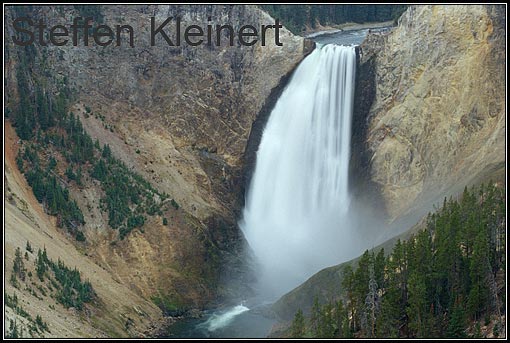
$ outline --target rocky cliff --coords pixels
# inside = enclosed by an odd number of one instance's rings
[[[393,220],[425,207],[447,195],[458,193],[466,184],[474,183],[504,170],[505,150],[505,40],[505,9],[501,6],[439,6],[411,6],[400,18],[398,27],[388,34],[370,34],[361,46],[362,55],[359,67],[361,78],[358,87],[362,87],[357,101],[365,104],[357,109],[365,128],[362,151],[367,180],[373,184],[383,199],[389,220]]]
[[[359,49],[360,57],[357,72],[353,129],[352,181],[355,195],[360,202],[382,212],[388,224],[384,232],[376,234],[390,239],[401,232],[404,238],[419,227],[418,220],[446,196],[459,194],[465,186],[492,179],[504,182],[505,164],[505,15],[505,6],[438,6],[412,6],[400,17],[399,26],[384,34],[369,34]],[[340,282],[343,268],[354,261],[324,269],[276,302],[272,309],[284,320],[290,320],[299,308],[306,312],[310,310],[315,295],[325,302],[341,295]],[[393,239],[383,244],[387,252],[393,243]]]
[[[149,218],[141,229],[133,232],[123,240],[117,240],[117,232],[108,228],[106,215],[99,210],[102,194],[95,181],[85,176],[84,187],[69,186],[71,198],[77,201],[84,214],[86,243],[69,245],[73,251],[77,248],[113,276],[114,280],[146,300],[153,300],[172,313],[180,313],[180,308],[205,307],[220,296],[234,295],[235,290],[223,288],[222,278],[243,280],[241,252],[244,242],[235,222],[243,201],[245,152],[254,121],[267,105],[267,99],[278,92],[286,78],[308,51],[303,39],[293,35],[285,29],[280,31],[281,46],[275,45],[273,31],[267,31],[266,46],[227,46],[228,37],[222,36],[222,46],[174,47],[159,43],[152,47],[149,42],[150,16],[161,22],[168,17],[182,17],[182,25],[230,24],[236,29],[243,25],[274,24],[274,20],[255,6],[232,6],[138,5],[133,6],[98,6],[94,17],[109,25],[128,24],[136,28],[136,43],[134,48],[127,46],[48,46],[43,48],[37,45],[31,50],[36,61],[29,69],[30,85],[43,83],[46,91],[55,93],[61,84],[72,91],[73,99],[70,110],[79,116],[87,133],[102,146],[108,143],[114,156],[151,183],[153,187],[170,195],[180,207]],[[68,24],[84,10],[73,6],[36,6],[17,10],[29,15],[35,20],[43,19],[46,25]],[[19,55],[28,52],[6,39],[6,107],[12,109],[17,107],[17,73]],[[5,22],[9,23],[20,14],[11,6],[6,12]],[[6,25],[6,37],[13,35],[12,25]],[[162,214],[169,218],[170,225],[162,225]],[[18,229],[8,221],[7,233]]]

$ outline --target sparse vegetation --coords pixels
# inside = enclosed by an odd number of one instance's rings
[[[15,314],[27,319],[29,322],[29,326],[28,330],[31,337],[35,331],[37,333],[50,332],[48,325],[43,319],[42,316],[38,314],[34,320],[30,314],[23,308],[16,294],[11,295],[4,293],[5,302],[5,306],[12,308],[14,310]],[[10,323],[9,330],[6,334],[7,337],[12,338],[22,338],[22,325],[18,325],[16,320],[11,320]]]
[[[10,320],[9,329],[6,333],[5,336],[7,338],[14,339],[23,338],[22,328],[18,327],[16,320]]]
[[[18,299],[16,293],[13,294],[13,296],[10,296],[6,293],[4,293],[5,303],[6,306],[15,309],[18,305]]]
[[[37,315],[36,318],[35,322],[40,331],[48,331],[48,326],[46,322],[44,321],[40,315]]]
[[[38,165],[35,168],[27,172],[26,176],[28,183],[31,187],[37,200],[44,205],[47,212],[51,215],[57,215],[57,226],[68,228],[70,232],[75,233],[78,226],[85,224],[84,218],[82,213],[76,202],[70,198],[68,189],[62,186],[55,176],[40,169]]]
[[[89,281],[82,281],[80,273],[76,268],[72,269],[68,268],[59,258],[56,263],[48,258],[46,252],[45,248],[42,252],[39,248],[36,264],[37,273],[40,281],[44,281],[48,271],[52,270],[55,281],[52,280],[51,284],[56,290],[56,300],[66,308],[73,307],[79,310],[83,309],[83,304],[92,301],[95,296],[95,293]]]
[[[122,239],[135,228],[143,226],[146,219],[143,214],[154,215],[160,207],[156,202],[156,196],[161,197],[162,195],[151,186],[148,182],[138,175],[128,169],[125,164],[111,156],[111,151],[106,146],[103,150],[102,157],[97,161],[92,170],[91,176],[101,182],[105,192],[105,197],[101,199],[102,209],[108,210],[108,224],[115,229],[119,229],[119,237]]]
[[[101,150],[98,139],[94,142],[85,131],[78,115],[68,111],[69,92],[64,86],[54,94],[46,88],[44,78],[29,80],[26,69],[34,57],[28,58],[21,53],[21,61],[17,72],[18,90],[20,97],[19,107],[10,116],[16,130],[23,143],[16,158],[18,168],[23,172],[37,200],[41,203],[48,214],[56,216],[58,226],[65,228],[80,242],[86,241],[86,237],[81,230],[86,221],[77,202],[70,196],[70,188],[74,183],[79,187],[84,187],[83,172],[87,171],[90,176],[98,181],[105,195],[101,200],[101,210],[108,212],[108,223],[111,228],[119,230],[119,236],[122,240],[134,229],[144,225],[147,215],[152,216],[161,211],[160,204],[167,196],[156,191],[149,183],[118,160],[114,158],[110,146],[106,143]],[[85,106],[85,113],[92,114],[90,106]],[[104,121],[105,117],[100,114],[93,114]],[[59,174],[59,170],[65,170],[64,174]],[[35,88],[35,92],[30,92],[31,88]],[[112,132],[114,126],[108,127]],[[80,9],[86,11],[90,9]]]
[[[43,283],[47,280],[49,281],[48,290],[53,293],[55,290],[55,299],[65,307],[73,307],[80,311],[83,307],[83,304],[92,301],[95,297],[95,293],[90,282],[81,280],[80,272],[75,268],[70,270],[59,258],[56,263],[47,257],[46,247],[42,250],[38,249],[35,267],[39,281]],[[22,276],[21,271],[25,272],[26,270],[23,264],[23,260],[18,257],[20,249],[16,249],[13,271],[11,275],[11,283],[16,283],[15,287],[19,288],[19,283],[16,277],[18,275],[21,281],[26,280]],[[6,305],[16,310],[18,314],[25,317],[28,315],[22,308],[18,306],[18,299],[15,294],[12,296],[6,296]],[[26,286],[26,290],[31,294],[41,300],[48,295],[44,285],[39,284],[35,284],[42,297],[37,294],[33,288]],[[37,324],[37,328],[44,328],[43,322]]]

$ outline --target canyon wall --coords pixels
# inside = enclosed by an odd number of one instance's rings
[[[363,151],[367,178],[381,194],[390,221],[406,215],[420,208],[429,208],[430,203],[440,201],[442,197],[458,193],[465,185],[478,182],[504,170],[505,152],[505,8],[501,6],[482,5],[481,6],[411,6],[400,18],[398,27],[388,34],[370,34],[361,46],[362,55],[359,68],[364,79],[360,81],[362,96],[358,101],[372,104],[369,108],[361,108],[365,127]]]
[[[280,30],[281,47],[275,44],[274,29],[266,32],[266,45],[240,46],[228,46],[228,38],[223,33],[221,46],[169,46],[163,41],[157,41],[155,46],[150,46],[150,16],[160,24],[168,17],[181,17],[183,25],[231,24],[236,31],[243,25],[273,25],[275,20],[255,6],[199,5],[137,5],[132,6],[96,6],[94,17],[111,26],[128,24],[135,28],[135,40],[133,49],[127,45],[105,47],[74,45],[41,47],[36,43],[31,49],[15,46],[10,38],[13,34],[12,20],[24,13],[36,21],[42,18],[48,27],[59,24],[70,24],[75,16],[84,16],[79,6],[36,6],[6,10],[5,73],[6,107],[13,110],[17,105],[17,71],[20,54],[32,53],[35,61],[28,71],[31,86],[42,81],[46,91],[55,93],[62,84],[73,93],[71,109],[81,119],[85,131],[102,145],[109,144],[114,156],[151,183],[153,187],[170,195],[180,207],[165,213],[170,223],[164,226],[159,215],[150,216],[142,228],[131,233],[124,240],[118,240],[116,231],[109,228],[106,214],[99,210],[99,200],[103,195],[96,182],[86,175],[83,187],[68,186],[71,198],[77,201],[84,215],[86,243],[74,243],[67,246],[71,251],[81,251],[87,261],[92,261],[109,273],[114,280],[144,301],[155,300],[168,314],[180,314],[184,309],[210,307],[213,302],[230,297],[240,296],[248,278],[243,253],[245,243],[236,223],[243,202],[245,151],[254,121],[267,106],[267,100],[282,88],[290,73],[312,47],[285,29]],[[18,228],[8,219],[6,235],[14,235]],[[7,212],[7,218],[14,218],[15,212]],[[226,282],[240,287],[226,288]],[[174,20],[166,31],[173,30]],[[8,243],[10,251],[16,248]]]

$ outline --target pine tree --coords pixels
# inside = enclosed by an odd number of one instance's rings
[[[105,144],[103,148],[102,155],[102,157],[107,159],[111,157],[111,149],[108,144]]]
[[[15,251],[15,256],[13,264],[13,273],[17,276],[23,281],[25,280],[26,269],[25,268],[20,248],[18,246]]]
[[[19,171],[23,174],[24,172],[24,164],[23,159],[19,151],[16,157],[16,163]]]
[[[18,288],[19,288],[19,284],[17,280],[16,274],[13,272],[12,274],[11,272],[10,282],[13,287]]]
[[[291,327],[291,337],[294,338],[302,338],[304,337],[306,332],[304,315],[301,309],[299,309],[296,313],[293,321]]]
[[[352,320],[350,322],[350,332],[354,332],[356,328],[355,316],[356,314],[355,310],[357,306],[356,301],[354,294],[354,275],[353,268],[348,264],[343,271],[342,287],[345,291],[347,296],[347,300],[349,316]]]
[[[82,180],[82,170],[81,166],[79,166],[76,173],[75,178],[75,180],[78,186],[82,186],[83,185]]]
[[[347,311],[342,301],[338,300],[335,307],[335,312],[334,323],[336,327],[336,336],[340,338],[350,338],[350,330],[348,316]]]
[[[366,337],[373,338],[375,337],[376,318],[379,310],[379,305],[378,288],[375,276],[373,261],[369,266],[369,273],[368,290],[367,294],[365,298],[365,303],[364,322],[366,323],[365,332]]]
[[[76,175],[74,174],[73,169],[71,165],[69,165],[66,170],[65,174],[69,180],[74,180],[76,179]]]
[[[355,314],[356,312],[358,322],[365,335],[369,335],[369,316],[366,302],[367,294],[369,293],[370,277],[370,267],[373,263],[373,254],[366,250],[359,260],[357,269],[354,273],[354,295],[356,307]]]
[[[448,324],[447,333],[446,331],[447,338],[465,338],[466,336],[465,330],[466,326],[466,319],[464,310],[460,304],[456,304],[453,308]]]
[[[479,322],[478,321],[475,325],[474,333],[472,338],[479,339],[483,338],[482,337],[481,327]]]
[[[377,337],[382,338],[399,338],[399,329],[401,325],[401,321],[400,320],[402,316],[401,311],[400,298],[401,292],[391,283],[386,289],[381,301],[380,312],[377,321]]]
[[[318,336],[316,337],[323,338],[334,338],[336,326],[335,325],[333,313],[333,307],[331,303],[325,303],[321,308],[319,313],[318,324]]]
[[[105,181],[107,174],[107,167],[103,159],[100,159],[96,164],[93,169],[91,175],[91,176],[100,181]]]
[[[33,253],[33,250],[31,246],[29,241],[27,241],[26,246],[26,250],[31,253]]]
[[[321,308],[319,304],[318,297],[316,296],[315,295],[313,305],[311,310],[310,323],[310,330],[313,338],[314,337],[319,337],[320,334],[319,329],[319,318],[321,314]]]
[[[38,254],[38,256],[36,260],[36,273],[38,277],[41,282],[44,281],[44,276],[47,269],[41,254]]]
[[[406,311],[409,319],[409,327],[414,333],[414,337],[422,338],[427,336],[427,329],[426,331],[428,316],[427,307],[427,292],[425,283],[423,277],[416,273],[412,273],[409,278],[408,284],[409,294],[409,305]]]
[[[470,273],[472,285],[468,300],[468,314],[475,319],[478,319],[480,314],[484,311],[488,303],[490,295],[489,294],[488,282],[490,278],[491,271],[488,260],[488,248],[487,239],[485,234],[482,230],[478,235],[475,241],[473,249],[473,257],[471,260]]]
[[[374,265],[375,280],[377,284],[380,289],[384,289],[385,267],[385,265],[386,261],[384,248],[381,248],[377,254],[375,258]]]
[[[15,319],[14,322],[11,318],[10,323],[9,329],[10,331],[6,334],[6,338],[10,338],[15,339],[20,338],[22,337],[21,332],[19,332],[17,324]]]

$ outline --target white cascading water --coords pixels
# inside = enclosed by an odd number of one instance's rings
[[[325,45],[316,49],[300,64],[274,108],[266,125],[257,154],[256,166],[248,192],[240,226],[260,265],[259,292],[267,296],[276,297],[293,288],[324,267],[341,262],[356,253],[350,237],[354,237],[349,220],[348,211],[350,200],[348,182],[348,174],[350,155],[351,123],[355,81],[356,54],[354,46]]]
[[[208,320],[203,323],[198,326],[206,329],[210,332],[213,332],[219,329],[221,329],[229,325],[235,318],[237,316],[249,310],[249,308],[241,304],[220,313],[214,313]]]

